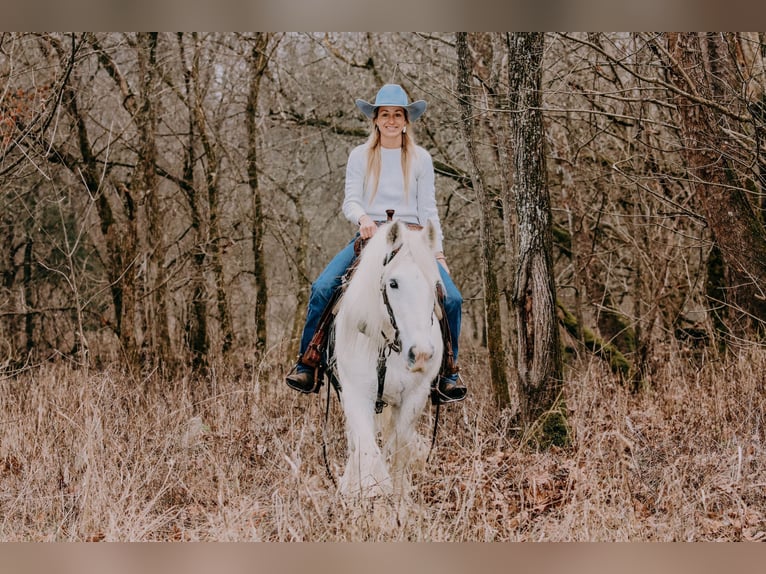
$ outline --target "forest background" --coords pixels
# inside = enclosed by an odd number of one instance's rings
[[[526,243],[538,236],[519,224],[522,133],[514,128],[531,108],[514,108],[520,58],[512,33],[0,33],[0,366],[2,370],[0,478],[6,485],[0,534],[5,539],[539,539],[762,539],[764,535],[764,323],[766,319],[765,144],[766,38],[763,33],[540,33],[539,108],[543,123],[543,182],[531,208],[551,214],[540,247],[551,263],[569,437],[554,448],[529,447],[518,419],[526,396],[518,388],[518,277]],[[282,390],[284,375],[294,361],[311,281],[355,230],[340,214],[347,153],[367,136],[369,127],[353,99],[369,99],[384,82],[401,83],[413,99],[427,99],[428,111],[414,127],[416,141],[434,156],[438,203],[451,272],[464,297],[461,368],[472,395],[443,423],[441,457],[424,475],[416,506],[380,516],[366,507],[339,506],[323,473],[320,404]],[[335,412],[331,453],[340,462],[344,449]],[[469,70],[467,92],[459,72]]]

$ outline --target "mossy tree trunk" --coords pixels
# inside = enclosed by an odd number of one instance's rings
[[[552,221],[549,192],[547,185],[541,86],[544,35],[540,33],[513,33],[508,36],[509,64],[510,119],[513,150],[515,205],[517,213],[518,231],[517,262],[513,300],[516,313],[518,341],[517,369],[519,398],[522,424],[533,440],[543,446],[568,443],[568,433],[562,395],[562,361],[556,309],[556,292],[553,273],[552,250]]]

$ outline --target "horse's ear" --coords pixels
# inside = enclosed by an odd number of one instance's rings
[[[389,228],[387,238],[388,243],[391,248],[394,248],[401,239],[402,235],[401,223],[397,220]]]
[[[437,243],[437,234],[436,227],[430,218],[426,223],[424,230],[426,236],[426,240],[428,245],[431,250],[435,250]]]

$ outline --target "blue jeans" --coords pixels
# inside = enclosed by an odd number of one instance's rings
[[[328,264],[312,285],[307,314],[300,345],[300,356],[305,352],[315,332],[323,312],[330,300],[335,290],[340,286],[343,276],[356,257],[354,251],[354,243],[358,233]],[[441,278],[445,291],[445,298],[444,305],[450,330],[455,366],[458,359],[458,343],[461,325],[462,309],[462,296],[449,274],[442,266],[438,264]]]

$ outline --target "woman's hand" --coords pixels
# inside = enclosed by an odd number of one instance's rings
[[[359,232],[361,237],[366,240],[370,238],[374,235],[377,230],[377,226],[373,220],[369,216],[365,214],[359,220]]]
[[[448,268],[444,254],[440,252],[436,256],[437,261],[445,270],[449,275],[450,273],[449,268]]]

